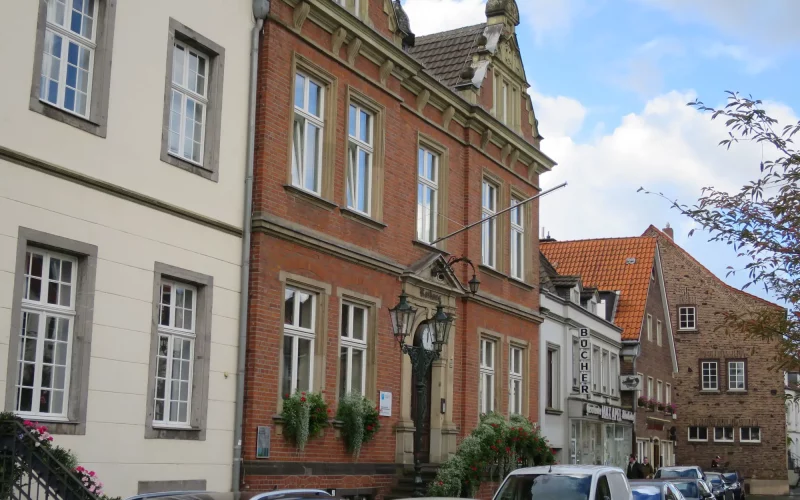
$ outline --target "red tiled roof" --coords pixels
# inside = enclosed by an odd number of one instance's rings
[[[655,260],[657,241],[651,237],[629,237],[540,243],[540,249],[559,274],[580,275],[585,286],[595,287],[604,291],[620,291],[620,298],[615,323],[623,329],[622,340],[638,340],[644,316],[650,283],[650,279]]]

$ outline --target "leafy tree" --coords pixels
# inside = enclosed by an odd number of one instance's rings
[[[735,92],[727,92],[727,105],[716,110],[697,100],[687,104],[700,111],[711,113],[711,120],[724,119],[729,136],[718,145],[730,149],[739,142],[747,141],[761,144],[770,160],[763,160],[757,170],[753,167],[756,178],[732,193],[710,187],[703,188],[702,195],[693,206],[685,205],[660,193],[654,193],[670,202],[673,208],[692,219],[710,233],[710,241],[724,242],[733,246],[739,256],[749,260],[744,269],[749,279],[744,288],[758,284],[789,306],[788,311],[772,308],[724,313],[724,330],[744,332],[753,337],[776,341],[780,351],[775,357],[777,368],[800,371],[800,153],[792,140],[800,129],[800,122],[782,126],[764,110],[762,101],[742,96]],[[728,267],[728,276],[737,273],[733,267]]]

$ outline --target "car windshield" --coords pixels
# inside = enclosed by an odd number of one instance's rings
[[[632,494],[633,500],[661,500],[661,490],[658,486],[650,485],[640,485],[632,484]]]
[[[700,498],[697,485],[695,482],[676,482],[672,485],[679,490],[684,497],[689,498]]]
[[[723,477],[726,482],[733,483],[738,482],[738,474],[735,472],[731,473],[723,473]]]
[[[590,493],[592,479],[590,475],[582,474],[538,474],[534,475],[511,475],[501,488],[496,497],[496,500],[588,500]]]
[[[694,469],[661,469],[657,472],[656,477],[665,478],[698,478],[698,472]]]

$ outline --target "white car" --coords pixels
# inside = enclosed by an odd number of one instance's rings
[[[578,465],[554,465],[518,469],[508,475],[492,500],[632,500],[631,488],[623,470],[618,467]]]

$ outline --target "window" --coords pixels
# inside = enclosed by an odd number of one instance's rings
[[[648,341],[652,341],[653,338],[652,333],[653,333],[652,328],[652,315],[648,314],[647,315],[647,322],[646,326],[647,336]]]
[[[495,348],[496,344],[493,340],[485,339],[481,339],[480,344],[480,378],[479,391],[480,409],[481,413],[488,413],[494,411],[495,405]]]
[[[662,344],[662,324],[661,320],[657,320],[656,327],[656,333],[657,345],[661,346]]]
[[[193,367],[197,302],[197,293],[194,287],[172,281],[162,280],[160,294],[158,325],[159,338],[156,359],[154,415],[153,420],[155,426],[189,426],[190,418],[191,386]]]
[[[696,308],[693,306],[683,306],[679,308],[679,330],[696,330]]]
[[[602,392],[605,394],[609,393],[609,378],[610,374],[609,357],[609,352],[603,349],[602,354]]]
[[[665,394],[665,404],[669,405],[670,403],[671,405],[671,384],[667,383],[666,385]]]
[[[347,303],[343,303],[341,313],[339,391],[340,397],[352,392],[366,395],[368,311],[362,307]]]
[[[733,391],[742,391],[746,390],[746,375],[745,366],[746,364],[744,360],[738,361],[728,361],[728,390]]]
[[[576,288],[572,288],[570,291],[570,299],[573,303],[580,304],[580,291]]]
[[[647,398],[648,400],[652,400],[654,396],[653,385],[653,378],[648,376],[647,381]]]
[[[424,147],[418,147],[418,181],[417,204],[417,238],[422,242],[430,243],[437,238],[438,194],[438,189],[440,156]]]
[[[522,380],[523,380],[523,349],[511,346],[510,350],[509,359],[509,414],[523,414],[523,400],[524,392]]]
[[[718,363],[715,361],[703,361],[701,364],[701,390],[719,390],[718,369]]]
[[[637,399],[643,395],[643,389],[640,389],[636,391],[636,395]],[[644,379],[644,375],[641,373],[637,373],[638,378],[643,381]]]
[[[30,101],[31,110],[98,136],[105,137],[106,133],[112,37],[116,3],[106,0],[49,0],[40,4]]]
[[[348,157],[346,189],[347,207],[366,214],[370,214],[371,200],[372,167],[374,148],[373,115],[361,107],[355,104],[349,104],[349,123]]]
[[[688,429],[688,441],[708,441],[708,434],[707,427],[699,426],[690,426]]]
[[[497,243],[496,239],[497,225],[497,218],[491,218],[482,224],[482,261],[483,265],[493,268],[497,267]],[[484,179],[482,186],[482,218],[487,219],[494,216],[497,211],[497,186]]]
[[[321,172],[324,125],[324,105],[325,93],[323,85],[305,74],[297,72],[295,76],[294,109],[294,116],[292,136],[292,184],[297,187],[316,194],[321,194]]]
[[[594,347],[592,354],[592,364],[591,368],[592,378],[592,390],[595,392],[599,392],[601,387],[601,353],[599,347]]]
[[[298,391],[313,391],[314,352],[316,316],[316,295],[287,286],[284,296],[284,327],[282,392],[284,396],[293,394]]]
[[[580,346],[578,338],[574,337],[572,339],[572,384],[573,388],[577,388],[579,386],[580,368]]]
[[[335,0],[335,2],[348,10],[357,16],[361,16],[361,5],[360,0]]]
[[[714,427],[714,442],[733,442],[734,438],[733,427]]]
[[[208,401],[209,371],[213,278],[157,262],[154,266],[153,317],[148,384],[147,415],[145,438],[189,439],[205,439]]]
[[[663,402],[662,397],[663,383],[661,380],[657,380],[656,391],[656,401],[660,403]]]
[[[760,427],[741,427],[740,430],[740,442],[761,442]]]
[[[66,418],[69,392],[70,352],[73,342],[76,311],[76,280],[78,268],[76,259],[65,255],[29,247],[25,254],[21,318],[17,363],[18,369],[15,391],[16,395],[15,412],[21,415]]]
[[[510,213],[511,227],[511,277],[520,280],[524,280],[525,243],[524,245],[524,223],[523,208],[519,204],[519,200],[512,198],[511,205],[515,207]]]
[[[610,364],[611,371],[610,378],[610,393],[613,397],[617,395],[617,391],[619,380],[619,368],[618,359],[617,355],[613,354],[611,355]]]
[[[497,116],[500,121],[507,124],[509,102],[509,83],[505,80],[501,79],[500,81],[497,110]]]
[[[559,366],[560,356],[558,348],[554,346],[548,346],[547,351],[547,363],[546,367],[547,371],[547,408],[551,408],[556,409],[560,408],[559,373]]]
[[[602,500],[609,499],[612,497],[610,488],[607,477],[604,475],[598,478],[596,487],[595,496],[595,500]]]

